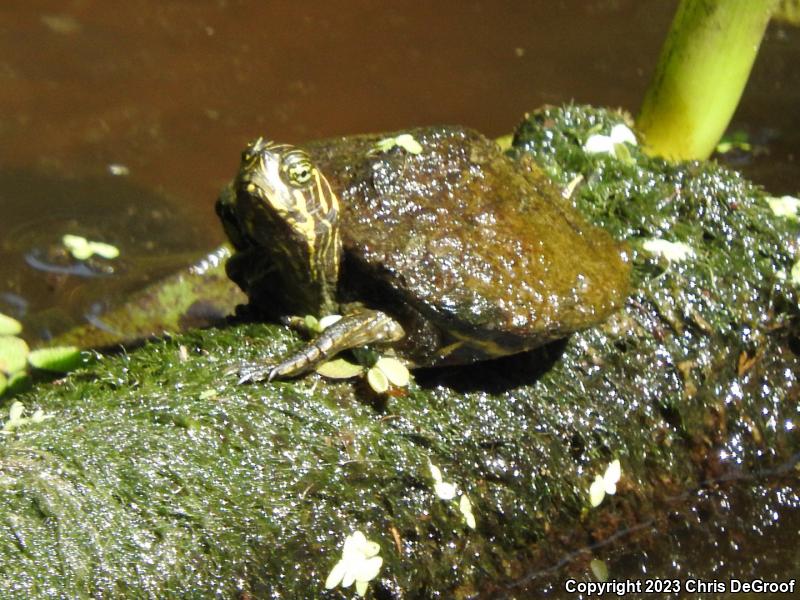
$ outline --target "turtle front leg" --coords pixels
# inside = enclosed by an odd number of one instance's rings
[[[269,381],[278,378],[293,377],[307,372],[344,350],[376,343],[388,343],[396,341],[404,337],[405,333],[401,325],[390,316],[380,311],[362,308],[354,312],[346,315],[328,327],[304,348],[290,356],[274,367],[259,367],[242,373],[239,383],[261,380],[265,378]]]

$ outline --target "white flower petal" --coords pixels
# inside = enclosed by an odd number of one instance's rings
[[[465,521],[468,527],[472,529],[476,529],[476,519],[473,513],[469,513],[465,515],[464,514]]]
[[[380,546],[375,542],[371,541],[367,541],[364,546],[362,550],[363,556],[367,558],[373,557],[377,555],[380,551]]]
[[[612,483],[607,481],[604,481],[604,490],[605,494],[612,495],[616,494],[616,483]]]
[[[320,330],[324,330],[338,321],[342,319],[342,315],[335,314],[331,314],[323,317],[318,321],[318,325],[320,328]]]
[[[367,582],[376,578],[382,566],[383,560],[380,556],[376,556],[359,561],[358,564],[354,565],[353,572],[356,581],[361,582]]]
[[[434,484],[434,490],[436,494],[440,499],[445,500],[450,500],[456,496],[457,490],[456,486],[452,483],[439,481]]]
[[[398,387],[404,387],[408,386],[410,379],[410,375],[409,371],[400,361],[395,358],[389,357],[382,357],[375,363],[375,367],[381,370],[390,383]]]
[[[786,218],[797,221],[798,217],[798,213],[800,210],[800,199],[788,195],[780,197],[770,197],[766,198],[768,204],[773,213],[777,216]]]
[[[617,483],[621,476],[621,465],[619,460],[616,459],[610,463],[607,468],[604,475],[604,480],[608,483]]]
[[[368,582],[364,581],[357,581],[356,584],[356,591],[359,596],[363,597],[366,593],[368,586]]]
[[[111,260],[118,257],[120,253],[119,249],[113,245],[101,242],[89,242],[88,247],[92,253],[108,260]]]
[[[598,475],[595,480],[591,485],[589,490],[590,496],[590,503],[592,507],[598,507],[603,500],[605,495],[605,485],[602,476]]]
[[[436,482],[441,482],[443,479],[441,471],[437,466],[429,462],[429,467],[431,475]]]
[[[590,154],[606,153],[607,154],[614,152],[614,142],[610,136],[596,134],[589,137],[583,146],[584,151]]]
[[[9,421],[14,422],[18,421],[24,413],[25,409],[23,404],[19,401],[14,401],[11,405],[9,409]]]
[[[352,565],[348,565],[348,569],[345,572],[343,578],[340,585],[344,588],[351,586],[355,580],[355,575],[352,569]]]
[[[634,145],[638,144],[635,135],[631,129],[624,124],[617,124],[612,129],[610,133],[610,139],[615,143],[628,143]]]
[[[341,583],[347,570],[347,565],[344,560],[340,560],[333,568],[329,574],[325,582],[325,589],[332,589]]]
[[[357,530],[345,539],[343,550],[343,556],[347,557],[348,556],[360,554],[363,547],[366,543],[366,536],[359,530]]]
[[[401,134],[395,138],[395,143],[411,154],[420,154],[423,150],[422,146],[414,138],[411,134]]]
[[[682,242],[671,242],[661,239],[648,239],[643,242],[643,248],[652,254],[666,258],[669,262],[681,262],[695,255],[694,249],[690,246]]]

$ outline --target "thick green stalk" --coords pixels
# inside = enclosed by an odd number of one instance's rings
[[[725,130],[734,112],[747,80],[770,16],[776,4],[776,0],[681,0],[637,120],[637,127],[644,136],[647,152],[673,159],[703,159],[709,156]]]

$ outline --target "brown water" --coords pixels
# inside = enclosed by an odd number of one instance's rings
[[[509,132],[525,111],[545,103],[584,102],[636,111],[676,3],[663,0],[482,1],[454,0],[431,2],[213,0],[70,0],[3,0],[0,9],[0,311],[26,318],[29,336],[46,336],[96,309],[96,303],[118,297],[215,246],[223,239],[212,210],[219,187],[233,174],[244,142],[259,135],[292,142],[346,133],[389,130],[434,123],[461,123],[493,136]],[[777,194],[800,192],[796,162],[800,144],[800,30],[772,26],[732,128],[748,130],[761,153],[738,167]],[[118,244],[124,254],[113,274],[45,272],[62,233],[79,233]],[[782,528],[768,528],[751,539],[758,552],[726,551],[719,564],[764,559],[770,545],[796,544],[799,518],[793,513],[782,516]],[[627,558],[631,574],[651,565],[670,565],[667,556]],[[124,165],[129,175],[111,175],[110,165]]]

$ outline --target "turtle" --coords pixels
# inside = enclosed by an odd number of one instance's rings
[[[226,264],[226,273],[248,296],[249,304],[267,318],[297,324],[301,315],[342,317],[300,349],[274,365],[256,365],[241,380],[288,378],[304,374],[343,350],[366,346],[392,353],[411,368],[461,365],[527,351],[603,321],[621,306],[628,295],[631,259],[628,245],[583,219],[530,157],[513,158],[479,132],[460,126],[437,126],[390,133],[346,136],[296,146],[257,138],[242,153],[238,173],[219,196],[215,208],[235,251]]]

